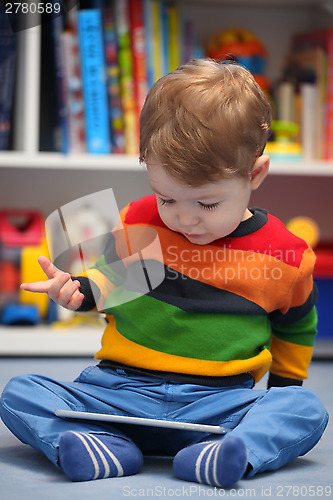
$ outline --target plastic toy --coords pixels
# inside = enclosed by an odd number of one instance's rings
[[[303,216],[299,216],[291,219],[287,222],[286,227],[294,234],[299,237],[303,239],[313,248],[315,248],[319,242],[320,238],[320,229],[317,223],[312,218]]]
[[[28,282],[44,280],[45,276],[38,264],[37,259],[39,255],[49,255],[44,234],[44,223],[42,215],[38,211],[28,210],[1,210],[0,215],[0,274],[1,310],[0,323],[7,325],[34,325],[47,316],[49,301],[47,294],[32,294],[19,289],[20,282]]]
[[[254,76],[258,83],[264,91],[267,91],[270,85],[268,79],[264,76],[265,66],[265,62],[267,55],[266,49],[258,37],[250,31],[239,27],[234,27],[222,31],[214,35],[210,40],[207,47],[207,56],[216,60],[235,60],[247,68]]]
[[[274,140],[266,143],[265,153],[269,155],[272,159],[287,160],[300,160],[302,156],[302,148],[299,143],[295,142],[293,138],[298,134],[299,130],[298,124],[291,122],[277,120],[273,120],[271,128],[274,135]]]
[[[333,243],[320,243],[315,250],[316,256],[316,260],[314,272],[314,278],[318,291],[318,298],[316,304],[318,319],[318,338],[329,339],[333,339],[333,324],[331,310],[333,302]]]
[[[45,275],[39,265],[37,260],[40,255],[44,255],[48,257],[48,251],[46,238],[44,238],[41,245],[35,246],[27,246],[22,248],[21,255],[21,282],[28,283],[26,282],[42,281],[46,279]],[[38,307],[40,315],[43,319],[46,315],[48,310],[49,300],[47,294],[31,293],[24,290],[20,290],[19,299],[21,304],[35,305]]]
[[[39,245],[42,241],[44,230],[44,226],[43,219],[40,213],[35,211],[19,210],[0,211],[0,240],[3,245],[18,247],[16,246],[33,245]]]
[[[39,311],[37,306],[33,305],[25,305],[13,303],[5,305],[2,311],[1,318],[1,323],[8,326],[11,325],[36,325],[40,320]]]
[[[19,286],[20,280],[20,274],[19,270],[16,265],[12,262],[0,262],[0,292],[3,294],[10,294],[16,292]]]

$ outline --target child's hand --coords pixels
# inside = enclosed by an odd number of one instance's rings
[[[84,296],[79,290],[80,285],[79,281],[73,281],[69,273],[58,271],[46,257],[42,256],[38,258],[39,264],[49,279],[45,281],[30,283],[21,283],[20,288],[27,291],[42,293],[47,293],[52,300],[58,304],[70,310],[75,310],[79,308],[82,303]]]

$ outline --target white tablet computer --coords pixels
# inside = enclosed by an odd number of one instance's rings
[[[161,427],[184,430],[218,434],[224,434],[230,430],[228,429],[214,425],[200,424],[168,420],[144,418],[127,416],[115,415],[100,413],[87,412],[56,409],[55,414],[61,418],[84,419],[101,421],[113,423],[112,422],[127,424],[131,424],[148,426]]]

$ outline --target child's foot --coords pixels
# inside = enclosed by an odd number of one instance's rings
[[[59,458],[61,467],[67,476],[73,481],[85,481],[103,478],[124,476],[134,474],[139,471],[143,462],[143,458],[140,450],[132,443],[124,439],[112,436],[101,434],[92,434],[69,431],[62,434],[59,441]]]
[[[240,438],[232,436],[228,436],[221,441],[216,441],[204,442],[192,445],[179,451],[175,457],[173,464],[174,472],[178,478],[219,487],[230,487],[242,478],[247,466],[247,449],[244,443]]]

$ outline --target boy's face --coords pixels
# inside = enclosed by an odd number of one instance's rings
[[[215,183],[211,183],[198,187],[187,186],[178,182],[168,175],[163,167],[154,162],[154,166],[147,164],[148,174],[152,190],[156,195],[159,214],[165,225],[170,229],[184,235],[190,242],[200,245],[204,245],[226,236],[236,229],[241,221],[250,217],[251,213],[247,208],[252,190],[250,181],[239,177],[221,180]]]

